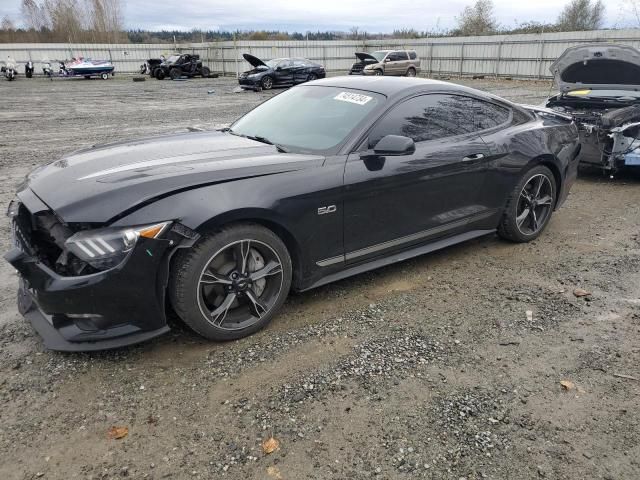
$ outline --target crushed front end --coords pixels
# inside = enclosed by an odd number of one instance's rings
[[[633,166],[640,166],[640,97],[637,104],[630,101],[625,105],[620,102],[576,102],[574,98],[568,98],[564,95],[558,95],[548,101],[547,106],[561,112],[571,115],[578,126],[582,148],[580,155],[580,163],[601,168],[606,171],[612,173],[623,167]]]
[[[197,234],[172,221],[127,228],[112,228],[93,225],[67,225],[30,190],[26,189],[11,203],[8,213],[12,224],[14,247],[4,257],[18,271],[20,278],[18,305],[20,313],[29,321],[44,340],[45,346],[53,350],[70,351],[103,350],[141,342],[169,331],[165,314],[165,289],[168,277],[170,258],[177,248],[191,245],[197,238]]]

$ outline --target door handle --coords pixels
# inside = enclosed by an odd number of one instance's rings
[[[481,153],[477,153],[465,157],[461,160],[464,162],[467,162],[484,159],[485,157],[485,155]]]

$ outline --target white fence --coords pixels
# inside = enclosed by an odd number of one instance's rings
[[[37,64],[43,60],[56,61],[82,56],[87,58],[111,60],[119,73],[135,73],[146,59],[178,52],[189,52],[199,54],[204,62],[212,71],[227,75],[234,75],[250,68],[242,57],[242,53],[250,53],[262,59],[286,57],[303,57],[322,63],[330,73],[346,73],[355,59],[353,53],[357,51],[372,51],[377,49],[404,48],[416,50],[422,61],[422,73],[428,76],[460,76],[481,75],[520,78],[550,78],[549,66],[567,47],[590,42],[616,42],[640,48],[640,29],[629,29],[518,35],[429,38],[410,40],[324,41],[237,41],[182,44],[0,44],[0,61],[12,56],[18,63],[23,63],[30,59]]]

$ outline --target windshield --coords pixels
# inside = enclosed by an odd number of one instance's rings
[[[309,86],[301,86],[290,89],[262,104],[231,125],[231,133],[244,136],[258,137],[291,150],[303,152],[325,152],[339,146],[347,137],[385,97],[376,93],[333,87]]]
[[[373,56],[380,62],[384,59],[388,52],[389,51],[377,51],[370,54]]]
[[[173,63],[177,62],[180,57],[178,56],[180,55],[170,55],[166,60],[167,63]]]
[[[274,59],[264,62],[268,67],[275,69],[277,66],[282,60],[283,59]]]

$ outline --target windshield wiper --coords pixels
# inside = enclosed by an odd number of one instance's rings
[[[231,128],[222,130],[232,134],[238,136],[245,138],[263,143],[270,145],[274,145],[280,153],[289,153],[289,151],[284,147],[278,144],[275,144],[265,137],[254,135],[250,135],[242,134],[235,132]]]

